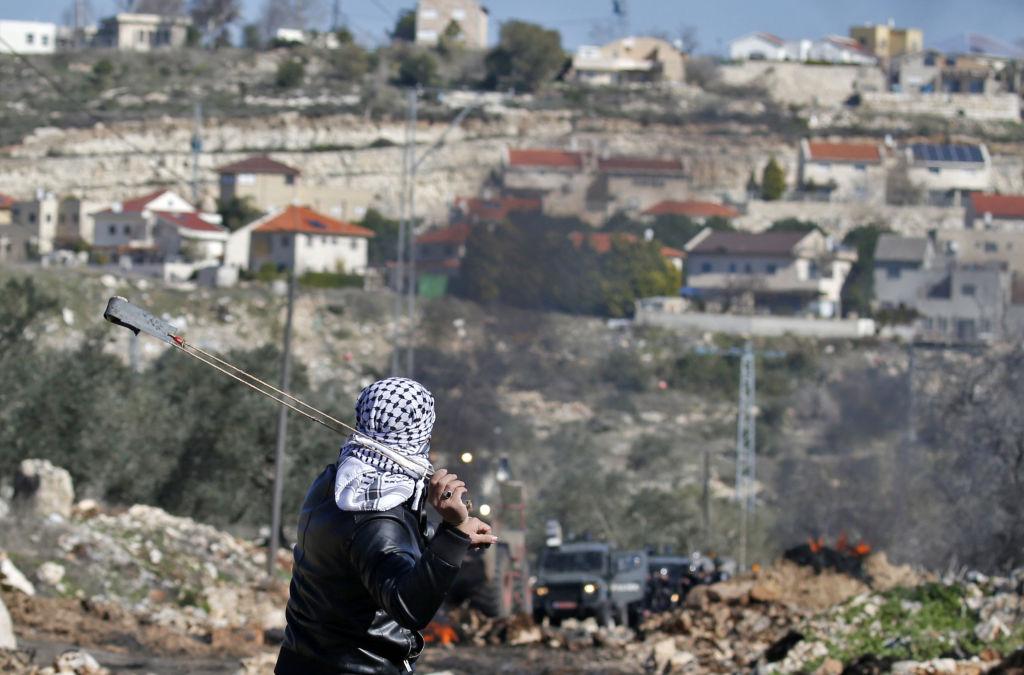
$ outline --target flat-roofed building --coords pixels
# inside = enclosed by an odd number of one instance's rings
[[[295,168],[264,155],[249,157],[218,168],[219,182],[219,199],[223,204],[235,199],[243,200],[249,199],[254,206],[264,211],[283,208],[297,201],[300,196],[299,187],[301,172]]]
[[[192,24],[191,19],[185,16],[168,16],[153,14],[120,13],[102,20],[95,39],[98,46],[111,48],[123,51],[136,51],[145,52],[165,48],[182,48],[186,43],[189,28]]]
[[[635,36],[620,39],[602,46],[583,45],[578,48],[573,60],[571,77],[580,82],[599,85],[614,85],[641,82],[683,82],[685,74],[685,62],[683,54],[666,40],[653,37]]]
[[[11,20],[0,20],[0,38],[4,42],[0,53],[11,51],[18,54],[53,54],[57,48],[57,26],[53,23],[46,22]]]

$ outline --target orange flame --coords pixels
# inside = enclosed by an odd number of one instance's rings
[[[431,644],[448,645],[453,644],[458,642],[458,635],[454,629],[450,624],[438,621],[432,621],[423,632],[423,637],[425,642]]]

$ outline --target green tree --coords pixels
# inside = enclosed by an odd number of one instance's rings
[[[240,198],[234,197],[229,200],[217,201],[217,210],[222,218],[222,224],[230,230],[234,231],[260,217],[262,212],[252,201],[250,197]]]
[[[400,14],[391,33],[392,40],[399,40],[409,42],[414,42],[416,37],[416,13],[415,9],[407,9]]]
[[[438,39],[437,50],[442,56],[449,57],[461,51],[462,45],[462,32],[461,28],[457,22],[452,19]]]
[[[867,225],[850,230],[844,238],[843,245],[851,247],[856,247],[858,258],[847,277],[841,290],[841,300],[844,315],[854,312],[861,316],[870,316],[872,312],[871,305],[874,298],[874,254],[878,239],[881,234],[888,232],[888,228],[877,225]]]
[[[400,56],[397,83],[403,86],[421,86],[428,87],[436,85],[438,80],[438,64],[436,58],[427,51],[410,50]]]
[[[501,271],[503,259],[502,241],[497,232],[490,227],[476,227],[471,232],[466,243],[466,254],[462,262],[459,274],[452,287],[455,293],[469,299],[483,303],[500,301],[502,288]]]
[[[396,258],[399,229],[399,224],[397,220],[387,218],[377,210],[372,208],[367,210],[361,222],[363,226],[373,231],[376,235],[369,240],[368,251],[368,259],[371,264],[380,265]]]
[[[761,189],[761,196],[763,200],[770,201],[775,201],[781,198],[785,192],[786,187],[784,171],[773,156],[764,169],[762,174]]]
[[[280,63],[277,69],[275,77],[275,85],[281,89],[289,89],[297,87],[301,85],[305,76],[305,67],[302,61],[290,58]]]
[[[346,82],[351,82],[361,80],[369,70],[370,58],[366,50],[354,42],[344,42],[328,54],[328,60],[332,67],[332,74],[339,79]]]
[[[521,91],[535,91],[555,77],[565,65],[566,58],[561,45],[561,37],[559,31],[546,29],[539,25],[521,21],[513,20],[502,24],[498,46],[489,52],[486,61],[487,83],[491,89],[514,88]]]
[[[661,255],[659,242],[635,242],[618,239],[613,241],[611,251],[601,258],[601,286],[603,294],[603,313],[608,316],[623,317],[632,315],[635,308],[635,300],[646,297],[672,295],[677,295],[681,284],[680,273]]]

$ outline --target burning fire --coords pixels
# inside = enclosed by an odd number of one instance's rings
[[[856,545],[851,546],[848,538],[845,532],[841,532],[835,542],[834,550],[844,555],[855,557],[867,557],[872,551],[872,547],[861,539]],[[826,546],[825,538],[821,536],[807,539],[807,544],[810,552],[816,554],[821,552]]]
[[[436,619],[427,626],[423,633],[424,641],[429,644],[444,645],[456,644],[459,640],[458,635],[453,626],[443,619]]]

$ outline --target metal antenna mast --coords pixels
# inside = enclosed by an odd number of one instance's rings
[[[194,129],[191,141],[192,165],[191,191],[193,206],[198,209],[202,209],[199,203],[199,159],[203,145],[201,133],[202,117],[202,103],[198,101],[195,105]]]
[[[756,380],[754,355],[751,342],[747,340],[740,361],[739,394],[737,437],[736,479],[735,483],[736,497],[740,507],[740,531],[739,564],[741,570],[746,569],[748,540],[748,520],[755,507],[756,429]]]

